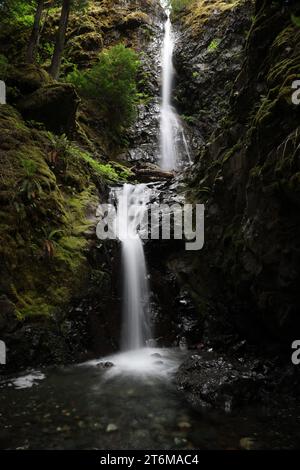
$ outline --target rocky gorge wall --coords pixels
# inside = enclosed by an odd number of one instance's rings
[[[175,56],[178,72],[177,99],[180,109],[189,116],[189,121],[200,130],[203,138],[195,165],[188,177],[189,196],[192,201],[206,203],[206,245],[191,266],[181,268],[178,275],[185,276],[191,292],[199,298],[198,307],[208,337],[221,347],[232,343],[235,331],[238,336],[272,349],[272,345],[280,345],[287,354],[299,328],[299,135],[299,107],[292,103],[292,84],[299,76],[299,26],[292,19],[299,14],[298,2],[269,2],[265,1],[213,2],[198,1],[176,19],[183,35]]]

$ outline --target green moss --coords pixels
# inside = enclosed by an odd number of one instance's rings
[[[223,14],[238,6],[241,0],[229,0],[225,2],[222,0],[216,0],[212,2],[208,2],[207,0],[194,0],[190,1],[186,1],[187,6],[184,12],[184,16],[183,20],[186,27],[190,27],[192,32],[196,35],[202,32],[203,25],[217,12],[220,14]]]
[[[210,43],[208,47],[208,51],[211,52],[215,51],[218,47],[221,41],[219,38],[215,38],[217,39],[213,39]]]
[[[48,133],[29,129],[19,115],[10,106],[0,106],[0,130],[2,138],[0,144],[0,178],[1,220],[0,243],[1,271],[0,292],[8,296],[15,304],[18,318],[23,319],[29,316],[48,316],[78,293],[88,274],[88,267],[85,255],[87,243],[85,232],[92,224],[86,217],[87,208],[97,203],[97,192],[93,179],[94,169],[78,156],[72,145],[63,138],[54,138]],[[74,184],[75,173],[79,179],[78,183]]]
[[[225,153],[223,157],[223,163],[225,163],[237,152],[242,149],[242,144],[243,143],[239,142],[236,144],[231,148],[227,151]]]
[[[77,148],[73,148],[74,154],[80,159],[86,162],[91,168],[94,172],[108,182],[117,182],[126,181],[132,174],[129,169],[124,166],[120,164],[114,163],[102,163],[93,158],[88,152],[81,150]]]

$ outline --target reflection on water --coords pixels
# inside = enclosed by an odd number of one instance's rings
[[[278,410],[275,417],[264,409],[246,409],[243,413],[231,414],[207,412],[200,414],[190,409],[172,384],[170,377],[177,363],[182,360],[180,352],[173,350],[144,350],[136,352],[134,359],[131,352],[102,360],[115,362],[115,367],[107,370],[102,367],[100,360],[73,367],[43,370],[44,380],[41,373],[30,374],[38,380],[32,381],[19,378],[0,384],[1,409],[0,448],[43,449],[152,449],[238,449],[240,445],[249,445],[259,448],[294,448],[300,443],[299,419],[299,410]],[[19,388],[18,384],[23,384],[33,385],[28,388]]]

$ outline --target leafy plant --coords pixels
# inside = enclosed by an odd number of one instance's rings
[[[17,24],[21,26],[30,27],[33,23],[34,16],[35,2],[30,0],[29,1],[19,0],[5,0],[0,3],[0,12],[1,18],[4,24]]]
[[[136,81],[137,73],[140,63],[139,59],[136,53],[131,49],[119,44],[101,52],[98,63],[88,72],[81,72],[76,69],[68,76],[68,80],[76,86],[82,95],[96,101],[107,123],[113,131],[120,134],[123,130],[133,122],[136,112],[136,107],[139,97]]]
[[[295,25],[299,27],[300,27],[300,17],[296,17],[293,13],[291,16],[292,21],[294,24]]]
[[[24,195],[29,202],[37,198],[42,192],[42,187],[37,174],[38,167],[36,163],[32,160],[27,159],[23,159],[21,162],[25,173],[25,177],[20,181],[20,186],[19,188],[20,194]]]
[[[59,136],[51,133],[52,132],[48,132],[48,137],[50,141],[50,145],[51,149],[48,153],[48,159],[52,164],[56,164],[60,156],[61,157],[65,157],[67,153],[70,149],[71,147],[71,143],[68,139],[68,138],[65,133]]]
[[[44,235],[43,248],[44,256],[52,259],[55,253],[55,246],[56,248],[58,242],[57,240],[57,236],[62,234],[64,230],[58,229],[57,229],[49,231],[43,227],[42,226],[42,231]]]
[[[208,47],[208,51],[210,52],[215,51],[218,47],[220,43],[220,39],[217,38],[212,40]]]

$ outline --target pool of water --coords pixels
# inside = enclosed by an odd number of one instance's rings
[[[265,408],[248,408],[241,411],[228,414],[220,412],[196,412],[189,407],[173,383],[172,378],[185,353],[175,350],[153,350],[149,349],[115,356],[75,366],[45,369],[14,377],[0,383],[0,449],[81,449],[122,450],[141,449],[145,450],[196,449],[283,448],[296,448],[300,443],[300,409],[278,409],[275,413]],[[113,362],[115,366],[107,369],[98,363]]]

